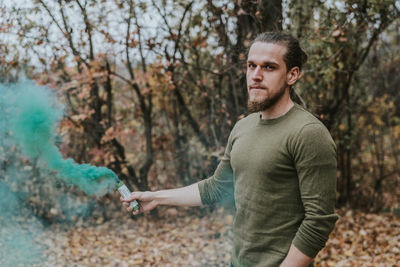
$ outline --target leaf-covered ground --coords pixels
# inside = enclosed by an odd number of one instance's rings
[[[347,210],[337,211],[341,216],[326,246],[318,255],[316,261],[316,266],[371,266],[375,267],[380,266],[399,266],[400,260],[400,218],[389,214],[367,214],[359,211]]]
[[[132,221],[127,214],[122,213],[115,219],[105,222],[99,221],[98,225],[86,226],[74,226],[62,231],[56,224],[50,227],[37,237],[37,241],[48,247],[45,253],[45,263],[39,266],[229,266],[232,231],[231,233],[232,215],[220,209],[201,218],[193,214],[189,216],[185,209],[160,209],[160,220],[155,220],[148,216],[141,217]],[[324,250],[320,252],[316,259],[316,266],[397,266],[400,261],[400,218],[387,214],[367,214],[357,211],[347,210],[339,210],[340,218]]]

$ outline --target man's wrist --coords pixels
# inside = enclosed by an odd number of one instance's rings
[[[301,252],[301,251],[292,244],[286,257],[282,263],[281,263],[280,267],[307,267],[313,260],[314,259],[310,257]]]
[[[157,191],[151,192],[152,196],[151,196],[154,201],[156,202],[157,206],[164,205],[166,205],[166,194],[165,190],[161,190]]]

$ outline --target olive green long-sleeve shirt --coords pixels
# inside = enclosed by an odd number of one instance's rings
[[[265,120],[261,119],[259,114],[251,114],[237,123],[231,132],[224,155],[213,176],[198,183],[202,204],[211,204],[233,196],[235,201],[236,211],[233,227],[233,248],[231,260],[235,267],[244,266],[278,266],[286,256],[292,243],[302,252],[311,257],[315,257],[319,250],[323,248],[338,217],[334,212],[336,188],[336,147],[328,131],[321,122],[296,103],[285,115],[275,119]]]

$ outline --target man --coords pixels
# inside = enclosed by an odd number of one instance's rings
[[[248,107],[251,114],[237,123],[231,132],[224,155],[213,176],[198,183],[182,188],[152,192],[134,192],[129,199],[124,200],[125,204],[134,199],[139,200],[143,208],[136,213],[150,210],[159,205],[196,206],[215,203],[233,194],[236,207],[233,229],[233,237],[232,266],[308,266],[325,243],[338,217],[334,212],[336,185],[336,147],[328,131],[318,119],[291,100],[290,89],[299,77],[303,63],[307,60],[307,56],[300,47],[298,41],[286,33],[261,33],[253,42],[248,52],[247,69]]]

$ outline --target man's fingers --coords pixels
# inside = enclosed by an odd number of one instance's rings
[[[128,212],[132,212],[133,215],[136,215],[140,213],[149,211],[153,209],[158,205],[156,200],[151,192],[145,191],[147,192],[132,192],[130,196],[126,198],[120,198],[121,202],[124,207]],[[130,202],[134,200],[138,200],[140,204],[140,209],[133,212],[133,207],[130,206]]]
[[[133,214],[133,215],[137,215],[137,214],[149,211],[155,208],[157,205],[155,201],[151,201],[153,202],[146,203],[142,203],[140,206],[139,210],[134,211]],[[130,206],[125,209],[129,212],[132,212],[133,208],[133,207]]]
[[[132,192],[130,196],[126,198],[122,198],[121,196],[120,200],[123,202],[130,202],[134,200],[140,199],[140,197],[142,192]]]
[[[129,206],[129,203],[126,203],[127,204],[126,207],[127,207],[126,210],[130,212],[134,209],[133,208],[130,204]],[[125,203],[124,203],[124,204],[125,204]]]
[[[133,215],[137,215],[142,212],[140,209],[135,211],[134,210]]]
[[[142,206],[140,206],[140,208],[132,213],[133,215],[137,215],[144,212],[144,210]]]

